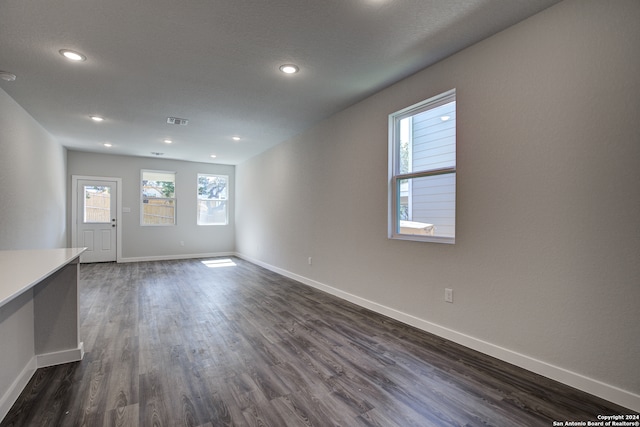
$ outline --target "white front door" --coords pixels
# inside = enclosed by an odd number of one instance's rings
[[[76,247],[87,247],[86,251],[81,255],[80,262],[84,263],[116,261],[117,253],[116,249],[117,209],[117,181],[81,179],[77,181],[77,213],[76,218],[77,222],[76,241]]]

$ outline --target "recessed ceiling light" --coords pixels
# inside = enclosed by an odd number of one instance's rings
[[[161,152],[160,152],[151,152],[151,154],[157,156],[161,156],[165,154]]]
[[[86,56],[80,53],[70,50],[67,49],[63,49],[59,51],[60,54],[69,60],[77,62],[84,61],[87,59]]]
[[[450,118],[450,116],[448,116],[444,115],[446,116],[442,116],[439,118],[443,121],[448,121]]]
[[[218,157],[214,154],[210,155],[211,158],[215,158]]]
[[[234,136],[231,138],[235,141],[239,141],[240,139],[241,138],[237,136]]]
[[[285,64],[283,65],[282,65],[278,68],[284,73],[289,74],[293,74],[298,72],[300,68],[295,65],[291,64]]]
[[[0,71],[0,79],[5,80],[3,81],[11,82],[16,80],[16,75],[8,72],[2,71]]]
[[[171,144],[173,141],[169,139],[165,139],[164,142],[164,143],[169,144]]]
[[[104,121],[104,118],[100,116],[97,116],[93,115],[89,117],[91,118],[91,119],[96,122],[100,122]]]
[[[112,144],[110,143],[104,143],[103,145],[106,147],[112,147]]]

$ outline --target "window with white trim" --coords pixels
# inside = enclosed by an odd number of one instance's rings
[[[198,174],[197,179],[197,225],[224,225],[228,224],[228,176],[222,175]]]
[[[396,239],[449,243],[455,243],[456,181],[456,94],[454,89],[389,115],[389,237]]]
[[[142,226],[160,226],[175,225],[176,221],[175,172],[148,170],[141,170],[141,213],[140,220]]]

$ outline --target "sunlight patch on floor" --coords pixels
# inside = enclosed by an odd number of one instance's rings
[[[203,264],[210,268],[232,267],[237,265],[230,259],[214,259],[210,260],[205,260],[201,261]]]

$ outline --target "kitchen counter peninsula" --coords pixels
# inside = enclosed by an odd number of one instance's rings
[[[86,248],[63,248],[59,249],[21,250],[0,251],[0,420],[5,416],[37,368],[82,360],[84,352],[79,333],[78,292],[79,268],[79,256]]]

